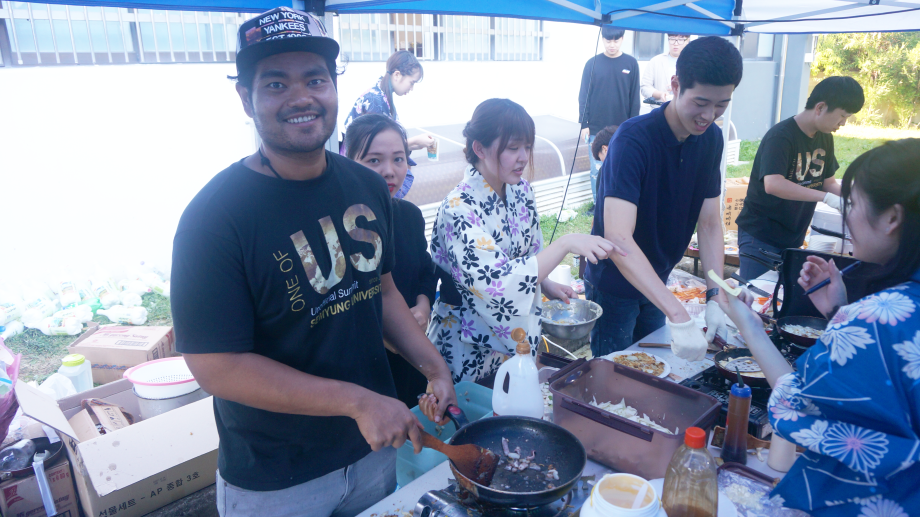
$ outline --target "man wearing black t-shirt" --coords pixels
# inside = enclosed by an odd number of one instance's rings
[[[637,59],[620,51],[626,31],[608,26],[603,26],[602,31],[604,52],[593,57],[586,62],[583,73],[579,95],[579,119],[582,129],[580,138],[588,144],[593,143],[595,136],[604,128],[611,125],[618,125],[639,114],[640,102],[640,71]],[[590,174],[593,198],[597,203],[597,182],[600,164],[589,151],[591,169]]]
[[[831,133],[844,126],[848,117],[858,112],[863,106],[864,96],[861,86],[852,78],[835,76],[824,79],[813,90],[802,113],[781,122],[769,130],[763,139],[756,154],[744,206],[736,221],[739,228],[740,275],[747,279],[757,278],[768,270],[765,265],[743,255],[748,254],[768,260],[761,252],[781,253],[785,248],[800,248],[813,217],[817,202],[821,201],[840,211],[840,184],[833,178],[839,166],[834,153],[834,140]]]
[[[449,370],[414,318],[392,280],[394,254],[391,200],[384,180],[375,172],[323,149],[333,130],[338,110],[334,66],[339,47],[312,15],[280,7],[245,22],[239,29],[237,91],[263,142],[258,152],[218,173],[190,202],[180,221],[174,241],[172,307],[178,347],[201,386],[212,395],[220,440],[217,485],[218,510],[222,516],[284,515],[354,516],[387,495],[395,486],[395,451],[409,438],[419,453],[418,420],[396,396],[383,342],[384,337],[427,377],[438,404],[426,404],[426,415],[438,421],[448,403],[457,404]]]

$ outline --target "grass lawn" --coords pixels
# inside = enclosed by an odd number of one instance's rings
[[[888,141],[906,138],[920,138],[920,130],[902,130],[898,129],[848,125],[835,133],[834,137],[835,153],[840,167],[835,176],[838,179],[842,177],[847,168],[859,155]],[[740,151],[740,161],[749,163],[728,167],[727,176],[731,178],[750,176],[753,162],[760,140],[742,141]]]
[[[23,354],[18,375],[25,381],[36,380],[39,384],[61,367],[61,359],[68,354],[67,347],[80,336],[47,336],[35,329],[26,329],[25,332],[6,341],[5,344],[15,353]],[[170,303],[169,298],[153,293],[149,293],[142,296],[143,305],[148,311],[148,319],[145,325],[152,326],[172,326]],[[111,324],[108,318],[102,315],[98,315],[92,320],[101,324]]]
[[[572,233],[590,234],[593,217],[586,213],[594,207],[594,203],[588,203],[574,209],[579,213],[576,217],[565,222],[560,222],[556,230],[554,240],[558,239],[560,236]],[[544,214],[540,217],[541,232],[542,230],[544,246],[548,245],[556,223],[557,212]],[[574,264],[573,255],[569,254],[560,264],[572,266],[572,274],[573,278],[578,278],[578,271]]]

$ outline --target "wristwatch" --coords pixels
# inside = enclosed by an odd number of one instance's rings
[[[707,290],[705,294],[707,303],[714,297],[719,294],[720,290],[718,287],[717,287]]]

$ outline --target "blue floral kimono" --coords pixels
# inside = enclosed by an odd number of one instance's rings
[[[357,118],[365,114],[376,113],[392,118],[398,123],[398,117],[393,117],[391,108],[387,99],[380,86],[385,76],[379,79],[377,83],[363,94],[357,98],[343,125],[343,131],[346,131],[352,122]],[[410,189],[414,181],[414,176],[409,169],[403,184],[393,197],[400,199],[404,198]],[[339,154],[345,154],[344,147]]]
[[[797,361],[797,371],[780,378],[769,401],[770,422],[780,436],[807,449],[772,493],[788,507],[800,509],[816,516],[901,517],[920,516],[920,411],[920,274],[919,270],[910,281],[867,297],[840,309],[816,344]]]
[[[454,382],[480,379],[496,371],[506,356],[514,353],[516,344],[510,335],[514,329],[523,327],[533,350],[541,334],[540,319],[542,294],[538,278],[537,254],[542,250],[542,236],[533,191],[525,179],[517,185],[506,185],[504,202],[478,171],[469,165],[462,181],[448,195],[440,207],[434,224],[430,249],[435,264],[442,272],[441,297],[434,305],[427,335],[439,350],[450,368]],[[454,285],[463,303],[453,305],[445,301],[445,281]]]

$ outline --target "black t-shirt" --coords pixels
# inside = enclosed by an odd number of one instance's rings
[[[595,135],[608,125],[619,125],[640,113],[640,70],[637,59],[625,53],[616,58],[611,58],[602,53],[588,60],[585,65],[579,95],[579,120],[582,128],[590,127],[590,134]],[[587,118],[584,117],[586,102],[587,104]]]
[[[597,208],[591,235],[605,236],[603,213],[607,197],[614,197],[636,205],[637,211],[633,238],[662,282],[666,282],[673,267],[681,260],[697,224],[705,199],[719,197],[721,193],[720,163],[723,150],[723,138],[720,128],[712,124],[701,136],[690,135],[682,142],[678,141],[665,118],[666,102],[661,108],[630,120],[621,125],[610,141],[607,155],[602,165],[597,186]],[[586,279],[600,291],[619,298],[637,299],[643,296],[622,274],[612,260],[608,259],[587,266]]]
[[[194,198],[183,213],[174,241],[171,303],[178,350],[183,354],[237,352],[253,352],[315,376],[353,383],[386,396],[396,395],[382,340],[382,310],[379,276],[393,269],[392,206],[385,182],[378,174],[339,155],[326,152],[327,168],[319,178],[306,181],[288,181],[262,175],[237,162],[215,176]],[[243,489],[266,491],[283,489],[312,480],[353,463],[372,452],[354,420],[346,417],[317,417],[269,412],[214,397],[214,408],[220,439],[218,464],[222,478]]]
[[[394,248],[397,259],[392,270],[392,277],[396,286],[410,308],[415,306],[418,295],[425,295],[433,305],[437,281],[435,268],[428,250],[428,245],[425,235],[425,222],[421,210],[411,202],[393,198]]]
[[[780,248],[797,248],[801,246],[815,210],[816,202],[786,200],[766,193],[763,179],[769,174],[779,174],[796,184],[810,189],[823,190],[824,180],[834,176],[839,167],[835,156],[833,135],[819,132],[811,139],[800,128],[794,118],[789,118],[772,127],[764,137],[756,153],[748,189],[743,209],[735,221],[739,228],[759,240]]]

